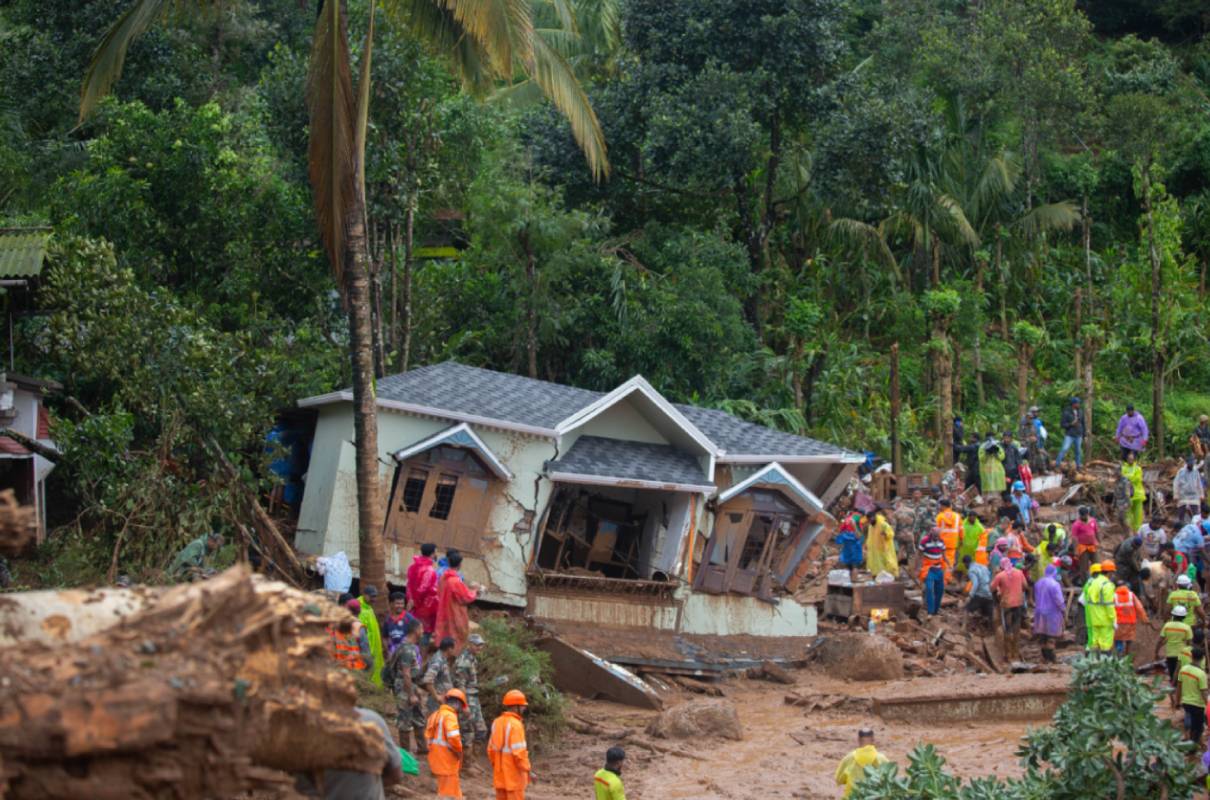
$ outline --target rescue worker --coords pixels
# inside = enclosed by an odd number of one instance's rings
[[[840,763],[834,776],[836,784],[844,787],[844,797],[850,796],[854,788],[863,778],[866,769],[877,764],[887,763],[887,759],[876,750],[874,742],[874,732],[870,729],[861,729],[858,733],[858,747],[845,756]]]
[[[1159,640],[1157,639],[1154,656],[1158,659],[1162,648],[1165,658],[1165,662],[1170,684],[1174,689],[1176,685],[1176,676],[1181,652],[1187,645],[1193,641],[1194,636],[1192,628],[1186,623],[1187,611],[1184,606],[1178,605],[1171,611],[1171,619],[1161,628]],[[1175,695],[1173,695],[1173,706],[1176,707]]]
[[[1114,642],[1115,652],[1121,655],[1130,656],[1131,647],[1136,637],[1136,625],[1140,620],[1144,624],[1149,624],[1149,619],[1139,598],[1131,589],[1126,580],[1119,578],[1115,592],[1115,607],[1117,624],[1114,634]]]
[[[372,662],[372,656],[365,632],[357,618],[360,613],[360,603],[355,599],[347,599],[345,606],[355,618],[348,632],[343,632],[333,625],[327,629],[330,638],[333,658],[345,668],[356,671],[368,670]]]
[[[440,705],[441,699],[449,689],[453,688],[451,665],[456,642],[450,637],[445,637],[440,643],[437,652],[431,656],[424,670],[420,683],[428,694],[426,702],[426,713],[431,714]]]
[[[937,531],[945,547],[947,565],[945,575],[945,579],[948,584],[951,579],[962,530],[962,522],[960,516],[953,510],[951,500],[943,498],[940,502],[941,511],[937,515],[935,519]]]
[[[1187,610],[1191,608],[1197,617],[1204,620],[1205,616],[1200,597],[1197,591],[1192,588],[1192,579],[1186,574],[1179,574],[1176,578],[1177,588],[1168,593],[1167,607],[1184,606]]]
[[[1080,600],[1085,608],[1086,620],[1088,624],[1088,649],[1097,653],[1109,653],[1114,647],[1114,627],[1116,623],[1116,613],[1114,587],[1106,574],[1114,570],[1113,562],[1106,560],[1100,564],[1096,574],[1084,585]]]
[[[389,678],[391,687],[396,699],[398,733],[401,742],[406,742],[409,752],[417,752],[418,734],[424,731],[426,720],[421,710],[420,680],[421,674],[421,653],[419,643],[423,633],[422,622],[412,616],[405,624],[403,638],[398,644],[388,660],[384,673],[385,677]]]
[[[623,784],[620,777],[626,757],[625,752],[622,747],[614,746],[607,749],[605,766],[594,774],[594,786],[595,800],[625,800],[625,793]]]
[[[428,718],[425,730],[428,747],[428,764],[437,782],[436,797],[441,798],[463,798],[460,783],[460,772],[463,761],[463,744],[457,715],[465,709],[465,695],[460,689],[449,689],[443,697],[443,703]]]
[[[528,755],[523,717],[527,713],[528,703],[523,693],[514,689],[506,692],[502,700],[504,711],[494,720],[487,750],[493,770],[493,783],[496,793],[496,800],[524,800],[526,786],[535,780]]]
[[[988,560],[987,547],[987,531],[981,520],[973,509],[968,509],[963,526],[963,533],[959,551],[959,559],[969,555],[977,563],[986,565]]]
[[[939,613],[945,585],[945,577],[949,570],[945,558],[946,548],[937,530],[933,529],[921,543],[921,566],[918,577],[922,584],[927,613],[931,616]]]
[[[460,720],[462,729],[467,732],[464,738],[464,751],[468,759],[473,756],[475,742],[485,742],[487,738],[487,727],[481,708],[479,698],[479,686],[477,672],[477,658],[486,643],[480,634],[472,633],[468,638],[468,646],[455,658],[452,674],[453,685],[464,692],[466,696],[466,709]]]
[[[1195,646],[1191,653],[1191,663],[1182,666],[1178,673],[1178,686],[1180,701],[1184,714],[1184,727],[1189,740],[1198,746],[1205,727],[1206,713],[1207,674],[1199,665],[1206,652],[1199,646]]]

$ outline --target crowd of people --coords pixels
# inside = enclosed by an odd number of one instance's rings
[[[835,537],[840,566],[852,572],[864,567],[871,575],[917,581],[927,615],[939,615],[946,594],[959,595],[967,627],[1003,634],[1005,657],[1020,660],[1020,635],[1028,626],[1046,662],[1056,662],[1056,647],[1073,624],[1084,626],[1084,647],[1088,653],[1132,657],[1139,626],[1163,620],[1154,654],[1142,654],[1165,662],[1171,706],[1182,711],[1185,736],[1200,745],[1207,719],[1206,615],[1203,602],[1210,556],[1210,507],[1206,503],[1210,472],[1210,417],[1202,415],[1189,438],[1189,449],[1172,481],[1167,514],[1158,502],[1145,522],[1147,493],[1141,460],[1151,436],[1144,416],[1128,404],[1113,434],[1121,458],[1114,485],[1114,520],[1099,520],[1091,506],[1081,506],[1070,524],[1040,521],[1031,486],[1035,475],[1064,467],[1069,455],[1078,473],[1084,467],[1085,420],[1077,397],[1061,413],[1062,446],[1053,462],[1046,447],[1049,436],[1038,407],[1030,407],[1015,431],[978,436],[968,442],[960,417],[954,424],[954,467],[932,492],[917,491],[894,505],[879,502],[865,513],[853,510],[841,520]],[[872,732],[862,731],[857,748],[842,762],[835,779],[849,790],[864,768],[884,760],[873,747]],[[1104,544],[1105,529],[1115,522],[1126,535],[1112,550]]]
[[[500,713],[488,728],[479,697],[478,659],[486,644],[482,636],[471,632],[468,609],[484,588],[479,584],[468,585],[461,576],[462,554],[452,549],[437,560],[435,544],[423,544],[407,571],[405,590],[391,592],[388,615],[380,619],[371,605],[378,594],[374,586],[365,586],[359,598],[346,593],[338,599],[355,619],[348,631],[329,628],[333,658],[346,669],[365,673],[374,684],[389,688],[395,696],[398,744],[409,752],[425,755],[440,798],[462,798],[462,769],[479,770],[473,758],[476,746],[484,746],[491,769],[496,800],[524,800],[526,787],[535,780],[526,742],[527,697],[518,689],[510,689],[502,696]],[[605,766],[594,775],[593,787],[597,800],[626,800],[620,776],[626,755],[621,747],[608,749]],[[386,724],[377,713],[365,712],[370,720]],[[383,775],[392,774],[392,763],[388,763]]]

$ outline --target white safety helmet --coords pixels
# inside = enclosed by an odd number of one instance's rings
[[[1177,577],[1176,583],[1179,587],[1184,588],[1188,588],[1191,586],[1192,582],[1187,574],[1182,574]]]
[[[1173,608],[1172,613],[1174,617],[1185,617],[1187,614],[1187,609],[1182,605],[1178,605]]]

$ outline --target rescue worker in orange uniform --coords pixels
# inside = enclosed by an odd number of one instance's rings
[[[1136,638],[1136,626],[1140,619],[1143,624],[1149,624],[1149,619],[1140,600],[1129,587],[1126,581],[1119,579],[1115,594],[1116,627],[1114,634],[1116,652],[1123,655],[1129,655],[1133,644]]]
[[[487,750],[493,770],[493,783],[496,793],[496,800],[524,800],[526,787],[534,779],[528,754],[523,719],[528,707],[527,700],[522,692],[516,689],[507,691],[502,700],[504,711],[493,722]]]
[[[370,664],[370,647],[364,628],[358,619],[361,610],[359,601],[350,598],[344,605],[355,618],[348,632],[342,632],[338,627],[328,626],[327,631],[330,638],[331,652],[334,660],[345,668],[356,671],[366,671]]]
[[[952,502],[947,499],[941,499],[940,504],[941,510],[935,518],[936,526],[941,539],[945,546],[946,558],[945,580],[948,585],[952,576],[953,568],[956,563],[956,554],[960,543],[962,532],[962,521],[960,515],[952,509]]]
[[[430,769],[437,782],[437,798],[463,798],[460,783],[460,773],[463,757],[463,746],[457,714],[465,712],[467,705],[466,697],[462,690],[454,688],[447,691],[444,696],[444,702],[428,718],[425,731],[428,748],[427,757]]]

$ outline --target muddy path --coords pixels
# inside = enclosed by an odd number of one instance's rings
[[[1007,722],[924,724],[886,722],[868,711],[807,712],[783,702],[788,690],[867,697],[886,692],[900,696],[944,693],[947,684],[932,677],[892,682],[850,683],[807,672],[795,672],[799,685],[791,687],[744,679],[724,683],[726,698],[735,704],[744,728],[744,739],[736,742],[708,736],[697,740],[660,741],[695,753],[701,760],[657,753],[621,742],[629,756],[625,779],[628,798],[647,800],[709,800],[717,798],[828,798],[841,796],[832,778],[836,765],[855,745],[856,729],[868,726],[875,730],[880,751],[903,766],[908,752],[921,742],[934,744],[958,776],[1013,776],[1020,772],[1014,752],[1028,727],[1045,723]],[[593,773],[602,765],[604,751],[616,741],[568,731],[555,743],[532,753],[539,780],[526,795],[536,800],[591,797]],[[641,732],[656,714],[601,701],[572,700],[570,711],[579,718],[593,721],[610,730],[627,729]],[[1064,679],[1060,676],[968,676],[957,677],[962,691],[995,690]],[[465,776],[464,793],[469,800],[492,797],[488,772]],[[408,787],[428,797],[430,777],[423,775]],[[667,696],[668,706],[695,698],[694,694]]]

